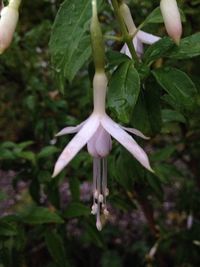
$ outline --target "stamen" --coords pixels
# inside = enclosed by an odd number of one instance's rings
[[[101,193],[98,198],[98,201],[101,203],[103,203],[104,199],[104,197]]]
[[[102,229],[102,225],[100,217],[100,204],[98,201],[97,215],[96,222],[96,226],[99,231],[103,230]]]
[[[92,207],[91,213],[94,215],[96,215],[98,210],[98,206],[95,202]]]
[[[102,191],[104,195],[106,195],[107,183],[107,158],[103,158],[102,161]]]
[[[108,188],[107,187],[107,160],[106,158],[102,158],[98,157],[100,158],[94,158],[93,161],[93,205],[91,210],[91,214],[96,215],[96,226],[99,231],[103,230],[102,229],[101,215],[103,215],[108,218],[109,212],[107,209],[106,200],[106,196],[108,196],[109,192]]]

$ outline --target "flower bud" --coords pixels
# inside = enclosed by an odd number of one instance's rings
[[[1,12],[0,25],[0,54],[1,54],[8,48],[11,43],[18,20],[19,15],[18,10],[12,7],[8,6],[6,7],[4,7]]]
[[[172,39],[173,39],[176,44],[179,44],[182,33],[182,28],[181,19],[179,11],[176,0],[161,0],[160,5],[161,11],[164,21],[167,32]]]

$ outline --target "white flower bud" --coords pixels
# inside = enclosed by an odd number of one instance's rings
[[[160,5],[161,11],[164,21],[167,32],[172,39],[173,39],[176,44],[179,44],[182,33],[182,28],[181,19],[179,11],[176,0],[161,0]]]
[[[4,7],[1,12],[0,25],[0,54],[1,54],[8,48],[11,43],[16,27],[18,20],[19,15],[18,10],[12,7],[8,6],[6,7]]]

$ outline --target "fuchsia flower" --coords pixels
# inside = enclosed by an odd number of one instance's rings
[[[19,14],[18,10],[21,0],[10,0],[8,6],[2,8],[0,16],[0,54],[2,54],[10,45],[13,38],[14,33],[17,25]]]
[[[104,72],[100,72],[95,74],[93,82],[94,94],[94,109],[89,118],[80,124],[74,127],[67,127],[60,131],[56,136],[59,136],[72,133],[77,133],[75,135],[65,148],[59,157],[55,165],[53,176],[54,177],[59,174],[84,146],[87,144],[88,151],[93,158],[93,199],[92,214],[96,214],[96,225],[98,230],[102,229],[101,217],[101,210],[106,217],[108,214],[106,203],[106,196],[108,195],[107,180],[107,164],[106,157],[110,152],[112,144],[111,137],[115,139],[131,153],[144,167],[150,171],[152,171],[148,158],[145,152],[126,131],[141,137],[147,139],[141,132],[135,129],[124,127],[114,122],[105,112],[105,104],[107,85],[107,78]]]
[[[137,33],[137,29],[133,20],[132,17],[129,7],[124,3],[123,2],[120,6],[120,11],[124,20],[126,26],[130,35],[135,35],[133,38],[133,44],[135,48],[137,54],[140,58],[142,56],[144,51],[143,44],[148,44],[150,45],[160,40],[160,37],[147,33],[141,30],[140,29]],[[131,59],[131,55],[127,45],[126,44],[122,47],[121,52],[122,53],[123,53],[130,57]]]
[[[143,44],[146,44],[151,45],[160,40],[161,38],[157,36],[147,33],[143,31],[139,30],[136,35],[133,39],[133,44],[135,48],[136,54],[137,52],[138,57],[142,57],[142,56],[144,52],[144,48]],[[127,45],[126,43],[122,48],[120,52],[127,55],[127,56],[131,58],[131,55]]]

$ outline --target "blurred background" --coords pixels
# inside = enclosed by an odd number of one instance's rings
[[[0,214],[0,267],[104,267],[141,266],[176,267],[200,267],[200,166],[199,162],[200,150],[200,104],[199,91],[197,102],[188,112],[181,112],[170,109],[161,92],[161,120],[152,127],[152,122],[141,123],[140,111],[136,106],[132,124],[151,136],[151,140],[144,144],[158,175],[150,175],[124,150],[114,142],[112,153],[109,157],[109,185],[110,195],[108,199],[110,215],[101,233],[96,230],[94,216],[90,215],[91,200],[92,160],[84,149],[56,179],[51,178],[54,164],[58,156],[71,137],[65,136],[57,140],[53,137],[59,130],[68,125],[76,125],[88,116],[92,109],[92,102],[91,73],[91,57],[72,82],[65,81],[62,92],[52,64],[48,45],[55,16],[62,1],[54,0],[33,1],[22,1],[19,24],[12,45],[0,58]],[[184,37],[198,32],[200,27],[200,0],[181,0],[179,2],[185,16],[184,29]],[[157,65],[172,65],[186,72],[200,91],[200,57],[184,60],[165,59],[157,61]],[[159,5],[159,1],[138,0],[129,0],[130,5],[136,25],[140,24],[152,10]],[[118,27],[109,4],[104,3],[104,8],[100,17],[105,32],[114,29],[118,35]],[[150,24],[144,30],[164,37],[165,31],[163,24]],[[119,50],[122,45],[114,42],[107,42],[107,50]],[[109,109],[109,113],[114,119],[116,114]]]

